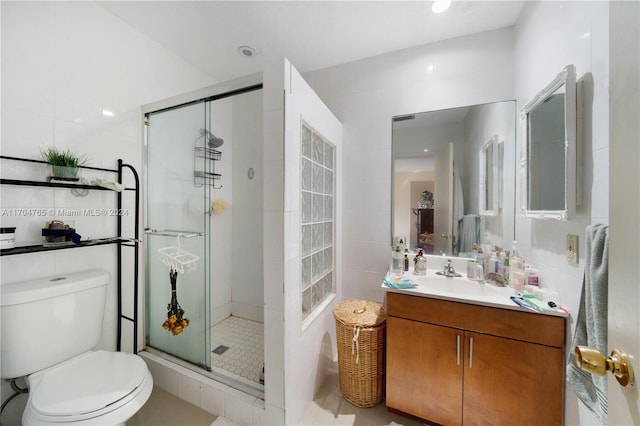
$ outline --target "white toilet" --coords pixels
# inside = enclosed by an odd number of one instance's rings
[[[122,425],[142,407],[152,393],[153,381],[145,363],[139,356],[122,352],[92,351],[101,338],[106,291],[111,276],[107,272],[96,270],[0,286],[2,378],[15,378],[26,376],[29,392],[28,402],[22,417],[22,425]]]

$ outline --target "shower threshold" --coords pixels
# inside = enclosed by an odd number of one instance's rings
[[[207,371],[204,367],[190,363],[175,356],[153,347],[147,346],[144,350],[150,353],[177,365],[209,378],[252,396],[264,400],[264,385],[253,382],[235,374],[218,368],[213,367],[211,371]]]

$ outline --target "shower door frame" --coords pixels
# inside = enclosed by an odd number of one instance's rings
[[[215,85],[142,106],[141,110],[143,123],[146,123],[146,115],[151,114],[165,112],[201,103],[207,103],[263,89],[262,74],[260,73],[233,80],[223,84]],[[227,378],[211,372],[211,352],[209,347],[207,365],[199,365],[148,345],[145,337],[143,349],[168,360],[176,364],[214,379],[249,394],[256,396],[264,396],[264,391]],[[147,132],[143,130],[143,157],[144,173],[146,178],[147,166]],[[145,221],[145,233],[149,233],[146,227],[147,199],[146,193],[143,193],[144,202],[141,214]],[[146,284],[147,276],[148,256],[144,256],[143,279]],[[140,303],[142,309],[146,311],[147,297],[146,292]],[[209,266],[205,274],[205,281],[210,284],[211,270]],[[205,237],[209,239],[210,226],[208,222],[205,228]],[[206,300],[206,311],[210,310],[210,300]],[[206,246],[205,255],[210,256],[210,248]],[[146,338],[146,329],[148,325],[144,324],[143,334]],[[208,283],[206,297],[210,297]],[[207,311],[207,317],[210,323],[210,313]],[[146,185],[143,185],[143,191],[146,191]],[[204,109],[209,111],[209,107]]]

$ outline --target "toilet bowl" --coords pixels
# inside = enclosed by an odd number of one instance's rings
[[[136,355],[118,352],[95,351],[83,354],[57,365],[28,376],[29,396],[22,420],[23,425],[122,425],[140,409],[150,396],[153,386],[153,381],[144,361]]]
[[[90,270],[0,286],[1,377],[5,379],[26,378],[29,391],[28,400],[22,418],[22,425],[122,425],[140,409],[151,395],[153,380],[144,360],[136,354],[96,350],[101,341],[107,285],[110,281],[110,273],[99,270]]]

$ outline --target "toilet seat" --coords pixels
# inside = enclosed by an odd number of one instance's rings
[[[151,392],[152,378],[144,362],[139,356],[121,352],[96,351],[84,353],[72,359],[29,376],[29,386],[30,390],[28,406],[23,421],[30,417],[36,424],[49,423],[66,423],[81,422],[88,425],[88,420],[93,419],[105,424],[107,416],[114,418],[113,424],[122,423],[143,405]],[[132,404],[133,413],[123,407],[136,398],[142,399],[136,404]],[[122,407],[123,414],[108,415]]]

